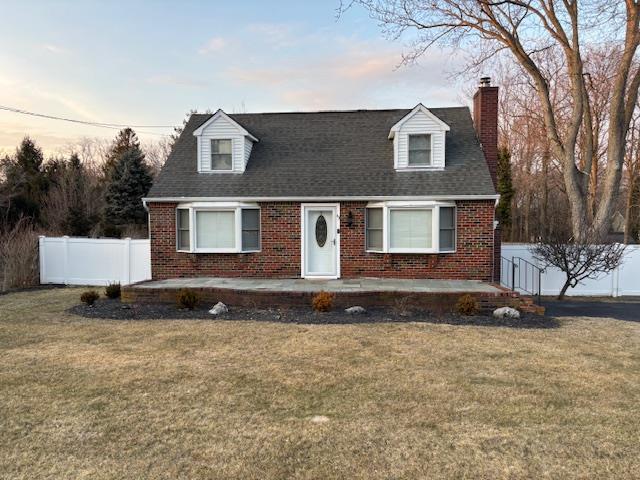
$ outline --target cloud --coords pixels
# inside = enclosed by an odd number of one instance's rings
[[[398,67],[401,57],[401,48],[377,43],[345,42],[341,51],[327,55],[328,48],[317,50],[315,55],[306,55],[302,60],[283,56],[267,64],[256,65],[247,62],[247,66],[231,68],[222,73],[231,84],[244,84],[245,88],[259,92],[259,98],[270,95],[277,104],[296,110],[305,109],[328,109],[409,107],[421,102],[433,106],[460,105],[456,84],[447,76],[446,71],[459,61],[448,52],[434,51],[422,59],[422,64]]]
[[[198,48],[198,54],[205,55],[223,50],[227,46],[227,42],[224,38],[220,37],[213,37],[206,42],[199,50]]]
[[[50,53],[57,54],[55,55],[67,54],[68,50],[65,48],[52,44],[45,44],[41,47],[45,50]]]
[[[251,23],[246,26],[245,30],[251,35],[256,37],[263,44],[268,44],[273,47],[280,48],[293,46],[297,43],[295,34],[296,26],[292,24],[276,23]]]

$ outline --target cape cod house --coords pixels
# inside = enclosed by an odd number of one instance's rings
[[[362,277],[493,280],[499,241],[495,228],[498,90],[484,77],[474,98],[473,116],[467,107],[428,108],[421,104],[409,109],[240,114],[193,114],[144,202],[149,212],[153,280],[183,277],[322,278],[353,278]]]

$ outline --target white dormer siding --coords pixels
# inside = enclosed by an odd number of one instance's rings
[[[419,104],[408,114],[395,125],[391,129],[389,137],[393,139],[394,145],[394,168],[399,171],[404,170],[441,170],[445,168],[445,136],[450,127],[433,114],[423,105]],[[409,165],[409,135],[429,135],[431,139],[431,161],[430,165],[418,166]]]
[[[222,110],[218,110],[215,114],[200,127],[194,131],[197,141],[197,168],[198,172],[225,173],[240,173],[244,172],[250,157],[253,143],[258,140],[235,121],[226,115]],[[212,170],[211,165],[211,146],[212,140],[231,140],[232,170]]]
[[[244,169],[248,163],[250,156],[253,144],[253,141],[246,137],[245,136],[244,143],[245,144],[244,151],[244,164],[243,171]]]

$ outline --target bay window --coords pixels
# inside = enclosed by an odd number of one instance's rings
[[[365,221],[366,225],[366,249],[370,251],[383,251],[383,208],[367,208]]]
[[[189,232],[190,228],[189,209],[178,208],[177,211],[177,246],[178,250],[190,250],[190,234]]]
[[[236,202],[215,204],[181,204],[176,211],[176,245],[178,251],[198,253],[233,253],[259,251],[260,247],[260,208],[254,204],[240,204]]]
[[[367,251],[373,252],[396,253],[438,253],[455,252],[456,246],[456,229],[455,204],[447,202],[413,202],[391,201],[389,202],[369,204],[366,210],[366,238],[365,242]]]

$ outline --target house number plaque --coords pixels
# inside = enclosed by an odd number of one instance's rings
[[[327,238],[327,225],[325,217],[321,214],[318,218],[316,222],[315,228],[315,232],[316,240],[319,246],[322,247],[325,245]]]

